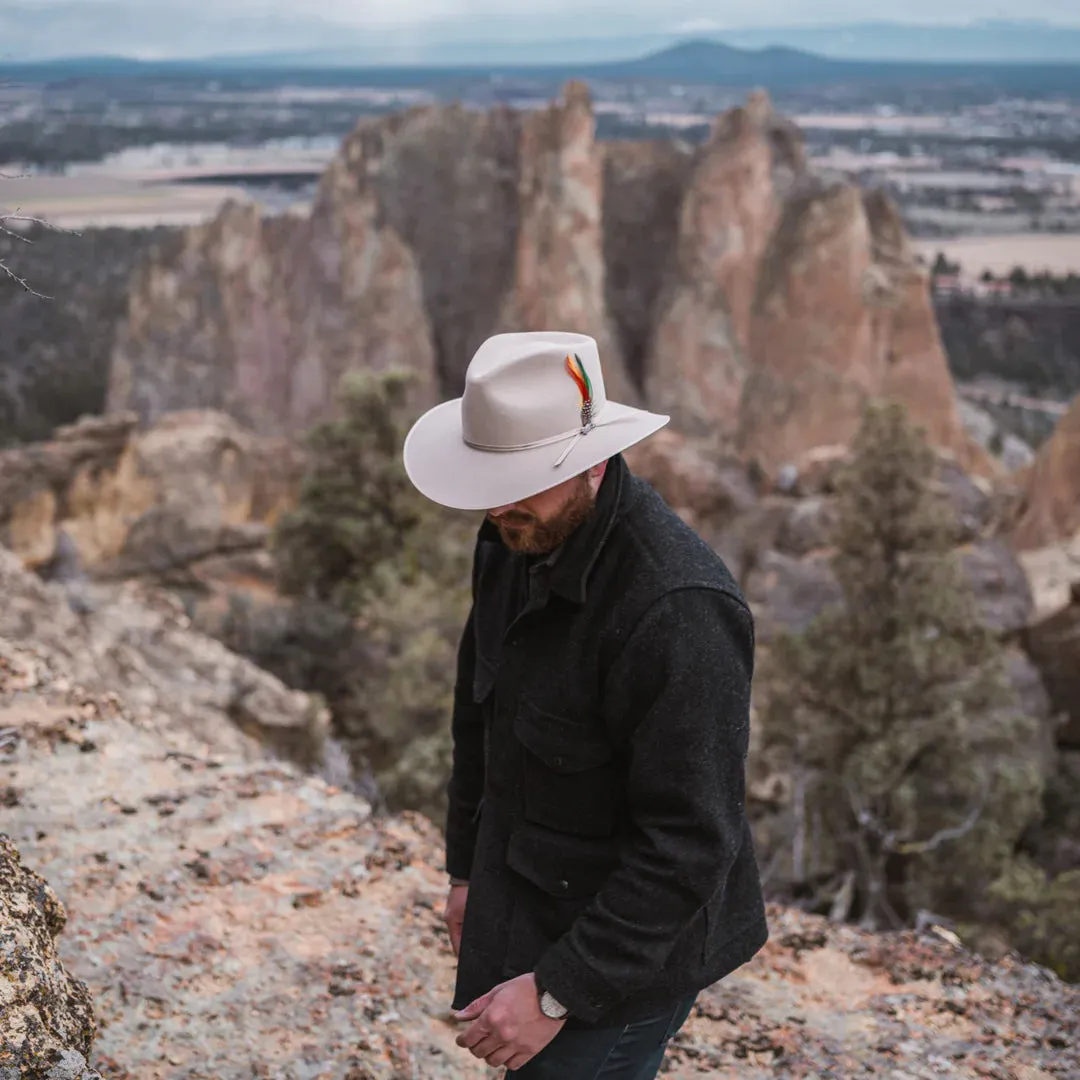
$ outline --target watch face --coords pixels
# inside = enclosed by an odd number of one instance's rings
[[[547,1018],[556,1019],[561,1019],[566,1015],[567,1010],[557,1002],[549,992],[544,992],[541,998],[540,1003],[541,1010]]]

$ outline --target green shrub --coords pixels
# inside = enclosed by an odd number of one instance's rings
[[[795,783],[791,838],[793,878],[797,885],[851,896],[850,911],[870,927],[907,923],[919,908],[954,910],[997,877],[1026,824],[1038,816],[1043,780],[1036,765],[1011,750],[1036,744],[1036,724],[1020,713],[1004,677],[1000,644],[978,619],[973,597],[953,553],[955,526],[949,507],[932,490],[935,456],[898,404],[868,406],[849,464],[839,475],[833,565],[844,599],[799,634],[782,636],[773,643],[762,674],[768,700],[764,710],[763,748],[784,763]],[[854,891],[839,888],[846,879],[855,881]]]

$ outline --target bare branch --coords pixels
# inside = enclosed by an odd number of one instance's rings
[[[922,854],[935,850],[946,842],[962,838],[972,830],[984,811],[989,790],[989,782],[985,774],[982,778],[979,798],[973,804],[966,818],[958,825],[940,830],[926,841],[901,843],[895,849],[899,854]]]
[[[0,216],[0,232],[14,239],[27,244],[33,243],[29,238],[16,231],[10,230],[3,226],[3,222],[9,219]]]
[[[40,299],[48,300],[53,298],[39,292],[32,287],[25,279],[18,276],[0,259],[0,271],[28,293]]]

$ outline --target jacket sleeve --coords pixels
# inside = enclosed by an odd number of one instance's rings
[[[451,725],[453,749],[451,774],[448,786],[448,806],[446,826],[446,870],[451,877],[467,880],[470,875],[477,834],[479,810],[485,783],[485,736],[482,709],[474,701],[475,650],[476,572],[474,559],[473,584],[473,603],[459,643]]]
[[[640,619],[605,679],[608,719],[626,740],[630,757],[627,787],[628,837],[620,851],[620,862],[571,929],[542,956],[536,967],[537,978],[576,1017],[592,1024],[625,997],[648,985],[659,972],[687,924],[724,884],[742,844],[745,814],[745,778],[754,642],[752,617],[743,602],[719,590],[695,586],[667,594],[655,602]]]

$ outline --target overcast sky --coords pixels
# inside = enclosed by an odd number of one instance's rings
[[[296,18],[302,11],[313,18],[361,27],[401,27],[435,23],[470,23],[478,31],[495,24],[546,25],[549,36],[571,33],[585,25],[601,25],[613,33],[632,25],[654,31],[739,27],[817,25],[887,18],[908,23],[958,23],[980,19],[1039,19],[1080,25],[1080,4],[1075,0],[1031,0],[1003,3],[986,0],[952,0],[946,5],[937,0],[911,0],[888,14],[872,12],[864,0],[677,0],[501,0],[221,0],[191,0],[183,5],[169,0],[0,0],[0,11],[23,6],[41,9],[81,6],[86,8],[113,6],[139,10],[150,22],[170,8],[185,9],[189,18],[197,19],[212,12]],[[561,16],[567,20],[562,28],[550,21]]]
[[[0,0],[0,55],[9,59],[108,52],[121,55],[168,56],[263,50],[372,46],[465,41],[543,41],[651,35],[688,35],[751,28],[833,25],[872,19],[864,0],[627,0]],[[1080,25],[1080,0],[1027,0],[1023,5],[982,0],[910,0],[890,18],[908,23],[945,23],[953,25],[981,19],[1041,19],[1061,24]]]

